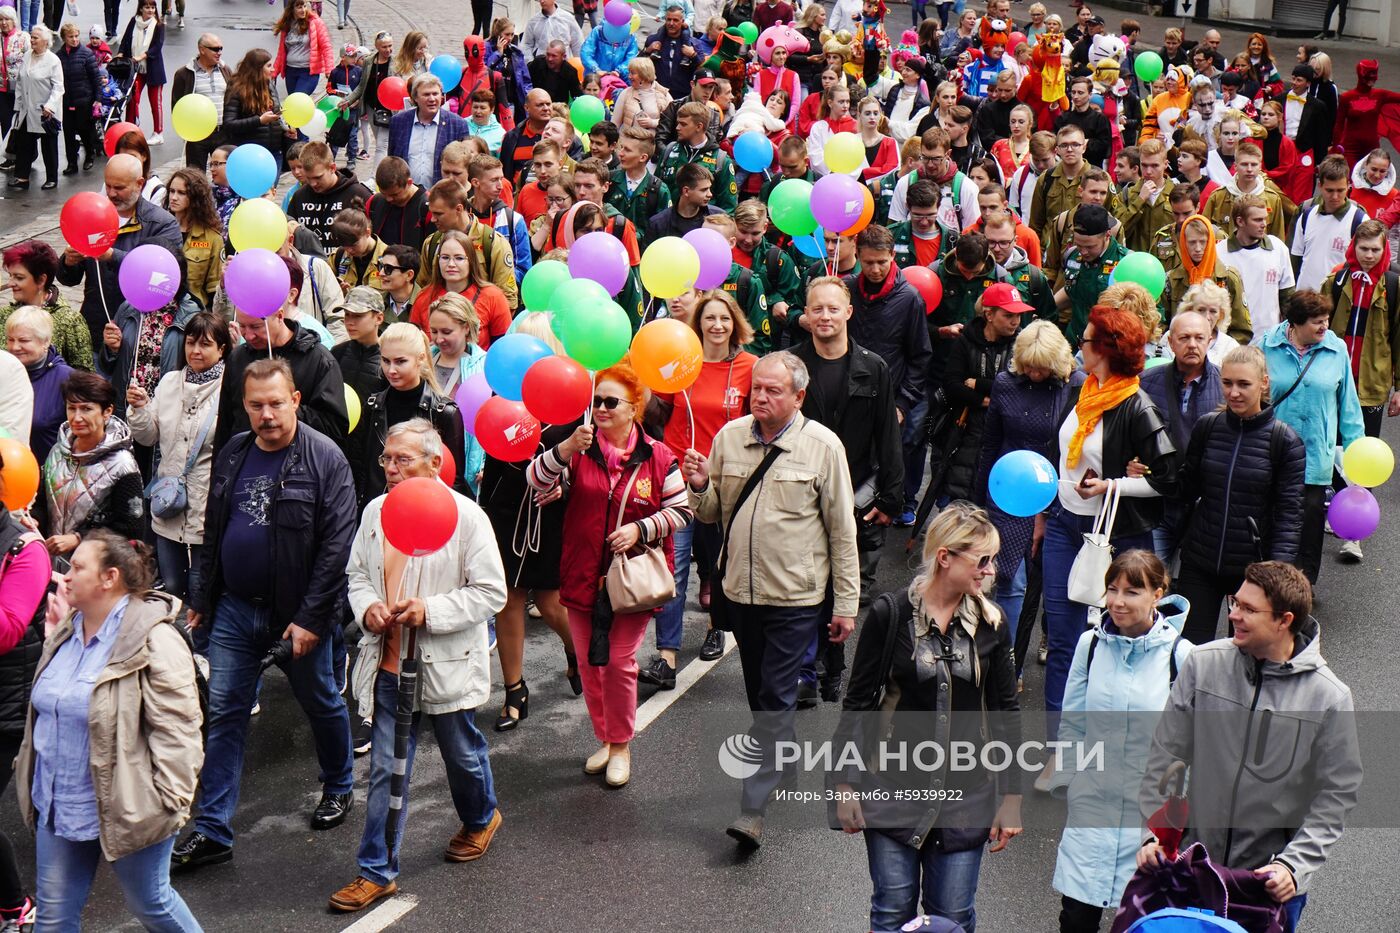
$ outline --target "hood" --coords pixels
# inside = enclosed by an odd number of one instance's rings
[[[1260,665],[1249,655],[1240,652],[1245,662],[1246,675],[1252,685],[1255,681],[1256,671],[1260,671],[1264,677],[1277,677],[1284,678],[1321,670],[1329,666],[1320,651],[1320,624],[1311,614],[1295,635],[1294,656],[1284,663],[1267,661]]]
[[[1352,188],[1373,191],[1382,197],[1387,196],[1394,190],[1397,178],[1397,174],[1393,161],[1388,167],[1386,176],[1381,183],[1373,186],[1366,181],[1365,174],[1365,159],[1354,165],[1351,176]]]
[[[332,188],[324,192],[317,192],[308,185],[301,186],[298,190],[303,191],[309,199],[320,201],[327,201],[338,197],[345,189],[351,185],[360,183],[352,170],[345,168],[340,168],[337,172],[337,179]]]
[[[1370,284],[1377,283],[1390,266],[1391,254],[1388,236],[1381,239],[1383,250],[1377,265],[1368,270],[1362,270],[1356,255],[1356,240],[1354,236],[1347,247],[1344,266],[1351,278],[1355,279],[1364,272],[1370,279],[1362,279]]]
[[[132,446],[132,438],[126,422],[114,415],[107,421],[104,440],[90,451],[79,453],[72,449],[72,431],[66,420],[59,427],[58,445],[64,456],[71,458],[77,465],[84,466],[101,460],[121,450],[130,450]]]
[[[154,591],[145,591],[131,595],[109,657],[109,664],[116,665],[128,660],[147,644],[151,630],[161,623],[174,622],[181,607],[181,601],[168,593]]]
[[[293,320],[285,320],[286,325],[293,330],[294,335],[290,345],[293,350],[299,354],[308,354],[314,352],[314,348],[322,344],[322,337],[311,327],[302,325],[301,321]]]
[[[1152,628],[1145,634],[1136,638],[1129,638],[1118,633],[1107,610],[1099,609],[1094,631],[1100,639],[1109,642],[1124,642],[1147,649],[1174,643],[1181,634],[1190,608],[1189,602],[1183,596],[1172,594],[1162,598],[1156,605],[1156,619]]]
[[[1029,259],[1024,249],[1018,246],[1014,246],[1011,255],[1007,262],[1003,264],[1003,268],[1009,273],[1013,272],[1029,265]]]
[[[1239,197],[1247,194],[1262,195],[1266,189],[1265,175],[1262,174],[1258,177],[1255,188],[1249,191],[1242,191],[1238,186],[1238,181],[1236,176],[1232,174],[1229,180],[1224,186],[1234,197]]]
[[[1379,66],[1377,60],[1367,59],[1358,62],[1356,68],[1358,79],[1357,90],[1369,91],[1377,81],[1379,72]]]
[[[1199,284],[1214,275],[1216,264],[1216,240],[1214,228],[1209,219],[1199,214],[1193,214],[1185,220],[1177,234],[1176,245],[1179,260],[1186,275],[1188,285]],[[1185,240],[1186,228],[1193,224],[1205,226],[1207,233],[1207,243],[1205,252],[1200,263],[1192,263]]]

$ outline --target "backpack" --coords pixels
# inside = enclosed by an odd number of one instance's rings
[[[1356,230],[1367,218],[1365,211],[1356,206],[1351,215],[1351,220],[1348,232],[1349,238],[1354,238]],[[1314,214],[1321,205],[1316,205],[1306,210],[1299,216],[1296,234],[1300,238],[1305,234],[1308,218]]]
[[[1388,269],[1384,273],[1384,284],[1386,291],[1386,302],[1392,336],[1400,323],[1397,319],[1397,310],[1400,310],[1400,274]],[[1343,310],[1344,288],[1347,278],[1346,266],[1344,265],[1332,275],[1332,282],[1335,295],[1334,317]]]
[[[1178,675],[1177,651],[1183,636],[1183,632],[1179,629],[1172,643],[1169,658],[1169,686],[1174,684]],[[1086,682],[1091,671],[1095,652],[1100,639],[1096,631],[1091,638],[1086,665]]]

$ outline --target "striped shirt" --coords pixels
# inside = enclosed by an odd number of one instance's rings
[[[658,542],[689,524],[693,516],[678,462],[673,462],[667,471],[661,494],[661,510],[637,520],[642,541],[650,544]],[[562,457],[557,446],[533,460],[527,468],[526,479],[532,487],[542,492],[547,492],[562,484],[567,493],[572,467]]]

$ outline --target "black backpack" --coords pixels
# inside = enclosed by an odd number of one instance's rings
[[[1169,660],[1169,685],[1174,685],[1179,672],[1176,655],[1177,650],[1183,636],[1182,632],[1178,630],[1177,634],[1171,645]],[[1096,631],[1091,638],[1086,665],[1086,682],[1092,669],[1092,665],[1097,646],[1100,640]]]

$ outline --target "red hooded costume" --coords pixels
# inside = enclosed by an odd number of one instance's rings
[[[1017,89],[1017,97],[1036,114],[1036,130],[1054,132],[1055,118],[1069,109],[1070,104],[1066,94],[1066,72],[1063,62],[1063,39],[1061,35],[1045,33],[1039,36],[1035,47],[1032,51],[1030,70]]]
[[[482,89],[491,91],[496,101],[496,116],[504,130],[509,131],[514,127],[514,107],[506,98],[503,75],[487,68],[485,64],[485,40],[475,35],[464,38],[464,70],[458,87],[445,96],[457,102],[457,112],[465,118],[469,118],[471,110],[470,97],[476,91]]]
[[[1349,164],[1354,165],[1379,145],[1380,136],[1384,135],[1393,141],[1400,140],[1400,93],[1374,87],[1378,78],[1379,66],[1376,60],[1363,60],[1357,63],[1358,82],[1356,88],[1343,92],[1340,96],[1333,138],[1345,154]]]

